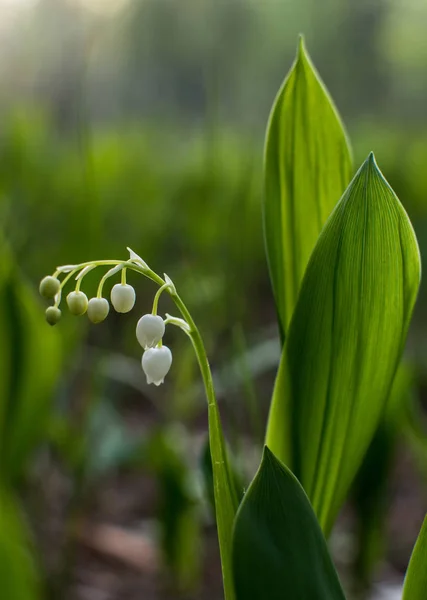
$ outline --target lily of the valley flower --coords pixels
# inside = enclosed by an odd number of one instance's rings
[[[57,324],[59,321],[61,317],[62,313],[60,309],[58,307],[54,306],[49,306],[46,310],[45,314],[47,323],[52,326]]]
[[[111,302],[115,310],[120,313],[126,313],[130,311],[134,306],[136,298],[135,290],[131,285],[124,283],[120,283],[115,285],[114,285],[111,291]]]
[[[160,346],[162,347],[149,348],[145,351],[142,357],[142,367],[147,379],[148,384],[152,383],[157,386],[164,382],[164,378],[169,371],[172,363],[172,354],[169,348],[165,346]]]
[[[59,280],[55,277],[51,276],[46,276],[40,281],[39,291],[42,296],[49,299],[53,298],[57,295],[60,290],[60,284]]]
[[[89,300],[87,309],[87,313],[90,320],[91,321],[96,324],[102,322],[107,316],[109,312],[109,304],[107,300],[103,298],[94,297]]]
[[[139,343],[144,349],[153,348],[161,341],[165,331],[165,325],[163,320],[160,316],[149,314],[145,314],[139,320],[136,329],[136,336]]]
[[[88,299],[85,293],[80,291],[73,291],[68,294],[66,299],[68,307],[71,313],[76,316],[80,316],[84,314],[88,307]]]

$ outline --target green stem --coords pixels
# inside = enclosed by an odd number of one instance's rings
[[[99,283],[97,291],[97,298],[101,298],[102,297],[103,287],[107,279],[108,279],[113,276],[116,272],[116,267],[122,266],[122,271],[123,269],[123,264],[126,264],[122,262],[121,262],[111,269],[104,274]]]
[[[207,355],[201,335],[187,307],[178,294],[174,293],[167,286],[167,290],[181,314],[189,326],[189,336],[196,354],[205,389],[208,407],[208,421],[210,446],[213,474],[216,517],[221,559],[224,591],[226,600],[234,600],[235,596],[232,575],[232,564],[231,560],[232,544],[232,537],[234,517],[238,507],[238,498],[230,468],[221,422],[220,415],[215,393],[211,371]],[[165,281],[150,269],[143,269],[135,265],[129,267],[142,274],[156,283],[161,287],[165,286]]]
[[[163,292],[164,291],[169,288],[169,284],[165,283],[158,289],[158,290],[155,295],[153,303],[152,311],[152,315],[157,315],[158,302],[160,297]]]
[[[205,389],[208,408],[208,427],[214,486],[215,508],[221,560],[225,600],[235,600],[232,572],[232,535],[235,514],[239,503],[235,483],[230,469],[226,446],[223,433],[218,405],[216,399],[212,376],[204,344],[200,333],[193,320],[189,311],[173,286],[165,281],[156,273],[147,267],[132,260],[125,261],[105,260],[94,261],[73,265],[73,273],[88,266],[117,265],[133,270],[143,275],[157,284],[160,288],[156,295],[153,309],[157,309],[157,303],[161,293],[166,289],[189,327],[188,334],[191,339],[198,361]],[[98,287],[97,296],[101,296],[104,282],[110,275],[110,271],[103,276]],[[64,279],[62,286],[70,278],[71,274]]]
[[[78,270],[77,268],[67,274],[65,278],[63,280],[60,285],[60,289],[56,297],[56,299],[54,305],[56,307],[58,307],[61,301],[62,297],[62,291],[64,287],[69,280]]]

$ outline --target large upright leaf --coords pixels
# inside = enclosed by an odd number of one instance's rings
[[[377,167],[372,153],[355,176],[324,228],[308,265],[283,351],[270,412],[267,434],[267,443],[274,453],[292,469],[306,490],[324,530],[328,532],[373,436],[383,412],[402,352],[420,278],[420,256],[414,232],[404,209]]]
[[[233,571],[235,584],[236,600],[282,600],[286,598],[290,600],[344,600],[344,595],[330,557],[324,537],[305,493],[301,486],[292,473],[281,464],[269,450],[265,448],[261,466],[244,499],[236,517],[233,544]]]
[[[286,331],[296,302],[300,286],[310,255],[325,222],[350,180],[352,173],[351,159],[348,141],[338,114],[327,91],[309,58],[301,38],[296,59],[275,100],[270,117],[266,137],[264,175],[265,182],[264,213],[265,241],[270,272],[282,334]]]
[[[426,516],[412,554],[405,579],[403,594],[402,600],[426,600],[427,596],[427,518]]]
[[[411,398],[411,390],[413,383],[413,369],[402,360],[396,374],[384,414],[369,446],[353,483],[350,495],[355,521],[355,541],[356,553],[353,563],[352,574],[356,590],[366,592],[371,586],[376,568],[383,556],[386,548],[386,526],[390,504],[389,499],[389,484],[402,427],[402,414]]]

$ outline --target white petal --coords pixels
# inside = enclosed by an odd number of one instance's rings
[[[135,303],[136,297],[135,290],[131,285],[127,284],[120,284],[122,283],[114,285],[111,291],[111,301],[115,310],[120,313],[126,313],[130,311],[133,307]]]
[[[147,379],[148,384],[152,383],[157,386],[164,382],[164,378],[169,371],[172,363],[172,354],[169,348],[165,346],[158,348],[150,348],[145,351],[142,357],[142,367]]]
[[[139,320],[136,329],[136,336],[141,346],[145,349],[155,347],[163,337],[165,330],[165,325],[163,320],[160,316],[149,314],[145,314]]]

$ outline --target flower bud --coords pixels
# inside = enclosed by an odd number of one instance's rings
[[[46,310],[45,314],[47,323],[52,326],[58,323],[60,319],[62,314],[60,309],[58,307],[54,306],[49,306]]]
[[[141,346],[145,349],[155,347],[163,337],[165,330],[165,325],[163,319],[159,316],[150,314],[146,314],[139,319],[136,329],[136,337]]]
[[[39,291],[42,296],[50,299],[55,297],[60,290],[60,284],[59,280],[55,277],[51,276],[46,276],[40,281]]]
[[[164,382],[164,378],[170,369],[172,362],[172,354],[169,348],[163,345],[162,347],[150,348],[145,351],[142,357],[142,367],[147,379],[148,384],[154,383],[157,386]]]
[[[85,293],[78,291],[73,291],[68,294],[66,299],[68,307],[72,315],[78,316],[83,315],[86,311],[88,307],[88,299]]]
[[[107,316],[109,312],[109,304],[107,300],[103,298],[94,297],[89,300],[87,309],[87,313],[90,320],[94,323],[99,323],[103,321]]]
[[[127,313],[134,307],[136,296],[134,288],[128,284],[120,284],[113,285],[111,292],[111,302],[115,310],[120,313]]]

